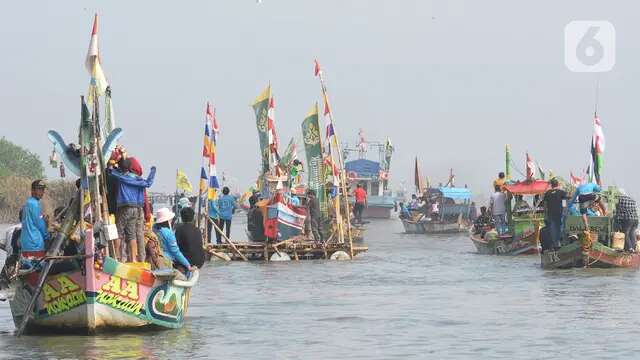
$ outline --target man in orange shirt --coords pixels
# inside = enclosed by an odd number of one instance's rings
[[[362,223],[362,214],[364,209],[367,204],[367,192],[363,189],[362,184],[358,184],[354,192],[355,201],[354,210],[355,222]]]

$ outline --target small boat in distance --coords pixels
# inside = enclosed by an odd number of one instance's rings
[[[365,141],[362,128],[359,133],[360,139],[357,145],[352,148],[345,146],[343,150],[343,154],[345,158],[345,168],[350,187],[352,190],[360,183],[368,193],[368,206],[364,209],[362,217],[370,219],[390,219],[392,210],[396,209],[396,201],[389,187],[391,159],[394,149],[389,138],[383,143]],[[366,155],[369,149],[377,150],[378,156],[377,161],[367,159]],[[350,154],[357,154],[357,158],[352,160],[347,161]]]
[[[425,211],[411,210],[401,213],[400,218],[403,224],[406,233],[417,233],[421,234],[438,233],[453,233],[464,232],[468,230],[470,206],[472,193],[468,188],[445,187],[427,189],[425,193],[429,202],[425,204],[426,208]],[[430,205],[431,203],[435,203],[438,211],[434,212]]]

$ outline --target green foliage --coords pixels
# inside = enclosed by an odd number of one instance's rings
[[[17,176],[32,179],[44,178],[44,168],[39,156],[17,145],[16,145],[3,137],[0,140],[0,177],[13,176]]]

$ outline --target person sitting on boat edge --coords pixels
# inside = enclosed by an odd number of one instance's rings
[[[588,220],[588,211],[595,203],[599,203],[600,199],[600,195],[597,193],[601,192],[601,188],[598,184],[591,182],[579,184],[571,200],[571,203],[575,203],[577,199],[579,204],[579,208],[582,219],[586,229],[590,228],[589,227]]]
[[[531,206],[529,205],[527,201],[524,200],[522,195],[516,195],[515,199],[515,203],[513,208],[513,212],[515,213],[520,212],[525,212],[531,210]]]
[[[504,234],[506,231],[506,197],[502,190],[500,185],[496,184],[494,187],[494,192],[490,198],[490,202],[489,206],[491,214],[495,223],[496,232],[500,235]]]
[[[401,219],[410,219],[411,217],[411,215],[409,211],[405,205],[404,202],[399,202],[399,206],[400,210],[399,217]]]
[[[180,215],[182,222],[176,226],[175,237],[181,252],[187,259],[190,263],[200,268],[203,266],[205,258],[203,246],[202,232],[193,223],[195,216],[195,211],[190,207],[186,207],[181,210]]]
[[[626,193],[623,189],[619,189],[620,194],[618,196],[614,217],[614,219],[616,230],[625,234],[625,242],[624,249],[627,251],[635,251],[636,247],[636,238],[635,234],[638,227],[638,223],[637,206],[635,200],[628,195]]]
[[[31,195],[27,200],[22,209],[21,222],[21,231],[20,238],[21,256],[24,258],[41,258],[45,256],[45,242],[49,239],[47,222],[45,217],[42,213],[40,205],[40,201],[43,197],[47,186],[43,180],[34,180],[31,185]]]
[[[416,210],[418,207],[418,198],[416,194],[413,194],[412,197],[411,201],[408,206],[408,210]]]
[[[164,259],[165,258],[172,262],[174,267],[184,272],[188,271],[192,271],[196,268],[191,265],[180,250],[175,236],[171,229],[171,221],[176,215],[168,208],[164,207],[157,210],[156,215],[156,222],[153,227],[154,232],[160,241],[162,246]]]
[[[475,219],[474,224],[473,230],[474,234],[480,234],[483,239],[487,231],[495,226],[493,219],[490,215],[488,211],[486,206],[480,206],[480,215]]]
[[[550,180],[551,189],[547,190],[544,195],[542,201],[545,211],[545,224],[549,229],[549,233],[554,250],[561,248],[561,242],[563,223],[564,206],[562,201],[570,199],[568,193],[560,188],[559,182],[555,177]]]

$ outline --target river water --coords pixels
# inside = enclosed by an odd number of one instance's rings
[[[450,359],[491,359],[637,358],[640,345],[639,339],[640,319],[637,303],[640,293],[637,272],[621,270],[583,270],[542,271],[537,256],[511,258],[477,255],[466,236],[403,235],[399,219],[373,222],[367,226],[366,243],[371,249],[351,262],[322,261],[277,263],[210,263],[203,268],[200,285],[193,292],[190,310],[184,328],[177,330],[93,336],[26,336],[16,339],[8,304],[0,302],[0,358],[97,359],[139,358],[150,359],[204,358],[249,359],[394,359],[417,358]]]

